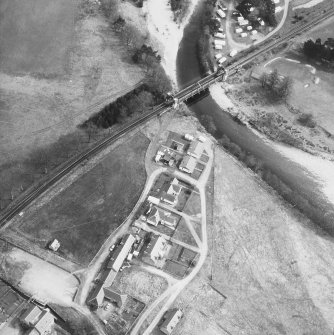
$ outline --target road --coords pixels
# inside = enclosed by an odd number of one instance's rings
[[[149,306],[144,312],[130,333],[132,335],[138,335],[140,329],[146,320],[163,301],[167,300],[163,306],[159,311],[143,334],[144,335],[150,334],[164,314],[168,310],[182,290],[187,286],[200,270],[206,259],[208,249],[207,242],[207,237],[206,204],[206,197],[205,190],[207,181],[209,177],[213,162],[213,153],[210,140],[205,141],[206,148],[205,149],[208,153],[209,159],[203,172],[198,181],[187,175],[179,171],[174,171],[174,175],[180,179],[185,181],[198,188],[201,201],[201,222],[202,240],[199,247],[200,256],[196,265],[188,276],[178,282],[170,287]]]

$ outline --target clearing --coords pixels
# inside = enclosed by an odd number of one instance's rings
[[[13,284],[16,285],[24,292],[38,300],[44,302],[51,302],[59,304],[63,306],[68,306],[72,304],[72,301],[78,285],[78,280],[72,275],[67,272],[17,248],[13,248],[2,253],[1,276]]]
[[[59,240],[61,247],[58,253],[65,258],[83,265],[87,265],[110,234],[121,224],[131,211],[139,198],[146,180],[144,161],[145,153],[150,142],[144,135],[138,133],[117,147],[98,164],[89,171],[81,176],[74,182],[36,210],[27,212],[25,217],[14,222],[8,229],[15,233],[19,244],[20,239],[26,239],[32,243],[36,243],[41,248],[45,248],[50,241],[55,238]]]
[[[155,274],[151,274],[144,270],[143,270],[136,266],[132,266],[131,268],[126,268],[121,272],[119,272],[112,286],[112,287],[133,297],[145,303],[146,305],[151,303],[166,290],[168,285],[167,280]]]
[[[175,331],[175,335],[200,334],[206,333],[215,334],[229,333],[234,334],[293,334],[297,335],[314,334],[331,335],[334,324],[332,315],[334,296],[334,279],[333,262],[334,250],[332,241],[320,231],[313,227],[309,221],[285,206],[272,190],[263,185],[257,178],[222,150],[217,148],[215,158],[214,219],[208,226],[209,246],[209,254],[200,275],[184,290],[174,304],[184,309],[185,316]]]

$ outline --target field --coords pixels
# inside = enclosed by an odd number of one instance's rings
[[[274,335],[289,334],[300,335],[305,334],[330,335],[334,326],[331,311],[333,307],[333,291],[334,283],[333,260],[334,250],[332,242],[303,217],[289,208],[269,189],[260,182],[246,169],[221,150],[217,148],[215,159],[214,219],[213,224],[209,222],[208,230],[209,244],[209,254],[199,276],[184,290],[176,301],[175,306],[181,307],[186,315],[174,332],[178,335],[217,334],[270,334]]]
[[[42,248],[46,247],[48,242],[55,238],[59,240],[61,247],[58,252],[66,258],[86,266],[94,256],[108,236],[118,227],[132,210],[142,191],[146,178],[144,163],[144,156],[149,143],[148,139],[140,133],[136,135],[117,147],[98,164],[87,173],[78,178],[75,182],[37,210],[27,214],[23,220],[16,222],[9,228],[15,231],[18,236],[29,240]]]
[[[33,166],[29,161],[36,150],[49,153],[49,147],[63,136],[70,134],[72,141],[83,141],[76,127],[109,103],[125,93],[144,78],[143,70],[133,63],[127,48],[112,29],[97,2],[81,0],[33,0],[17,1],[1,0],[0,5],[0,129],[0,209],[8,205],[11,200],[37,180],[43,176],[40,166]],[[59,155],[57,163],[64,161],[67,157]]]
[[[45,1],[41,0],[34,1],[2,0],[0,4],[0,14],[1,18],[0,31],[0,41],[1,45],[0,58],[1,69],[5,72],[10,73],[29,73],[42,74],[46,76],[62,74],[65,70],[68,59],[68,50],[71,45],[75,27],[74,17],[76,12],[77,0],[72,1],[62,0]]]

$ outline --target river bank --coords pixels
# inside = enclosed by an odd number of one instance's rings
[[[170,4],[168,0],[147,0],[144,4],[143,11],[146,18],[147,26],[150,38],[155,48],[162,57],[162,64],[166,73],[171,79],[175,88],[177,87],[176,65],[176,61],[179,45],[183,37],[184,29],[189,22],[190,18],[192,15],[196,6],[200,0],[190,0],[190,1],[187,13],[180,24],[179,24],[174,21],[174,16]]]
[[[219,140],[224,139],[225,144],[239,160],[243,161],[248,167],[258,170],[260,177],[265,176],[267,182],[285,199],[309,217],[320,227],[326,230],[330,235],[334,237],[334,227],[331,216],[334,211],[334,205],[324,194],[324,184],[304,166],[295,160],[290,159],[279,151],[274,149],[271,142],[266,140],[240,122],[236,122],[236,118],[231,116],[228,109],[233,107],[230,102],[221,92],[217,91],[217,96],[220,100],[215,101],[211,95],[204,97],[189,107],[196,115],[200,121]],[[189,24],[185,29],[184,37],[181,43],[177,59],[178,79],[180,87],[184,87],[198,79],[201,75],[198,58],[196,54],[197,38],[199,34],[199,29],[203,6],[203,2],[200,2]]]

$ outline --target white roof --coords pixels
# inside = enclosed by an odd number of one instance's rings
[[[219,53],[215,55],[215,59],[219,59],[222,58],[222,54],[220,53]]]

